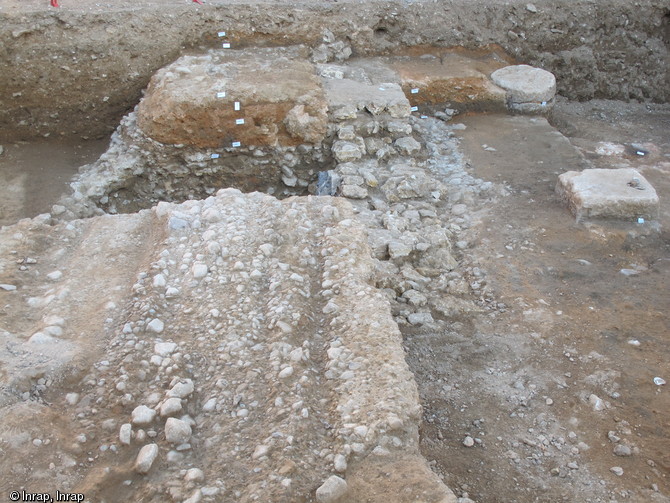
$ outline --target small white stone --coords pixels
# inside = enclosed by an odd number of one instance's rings
[[[333,462],[335,471],[342,473],[346,471],[347,467],[347,461],[345,456],[341,454],[336,454]]]
[[[66,402],[70,405],[75,405],[78,403],[80,396],[78,393],[67,393],[65,398]]]
[[[203,406],[203,411],[206,412],[210,412],[216,410],[217,400],[216,398],[210,398]]]
[[[131,424],[140,426],[152,424],[156,414],[156,411],[144,405],[136,407],[132,412],[131,417]]]
[[[594,410],[595,411],[600,411],[605,410],[606,406],[602,399],[601,399],[597,396],[595,394],[591,394],[588,399]]]
[[[269,448],[267,445],[261,444],[256,447],[252,455],[252,459],[257,459],[264,456],[269,452]]]
[[[186,379],[177,383],[169,390],[167,394],[169,397],[186,398],[192,394],[194,390],[194,386],[192,380]]]
[[[177,347],[177,344],[173,342],[162,342],[154,344],[154,352],[160,356],[165,357],[173,353]]]
[[[390,431],[402,429],[404,425],[402,420],[397,416],[393,414],[389,416],[387,420]]]
[[[632,450],[629,446],[622,444],[618,444],[614,447],[613,451],[615,455],[622,457],[627,457],[632,456]]]
[[[346,494],[349,489],[345,480],[335,475],[331,475],[316,491],[316,499],[318,503],[333,503]]]
[[[192,270],[193,277],[196,279],[200,279],[205,277],[208,273],[208,268],[206,264],[202,263],[197,263],[193,265]]]
[[[429,324],[435,322],[430,312],[418,312],[416,313],[412,313],[407,316],[407,319],[410,324],[415,326],[420,325]]]
[[[288,366],[281,371],[279,372],[278,376],[281,380],[282,379],[286,378],[292,375],[294,370],[292,366]]]
[[[273,245],[269,243],[265,243],[265,244],[260,245],[259,250],[267,257],[268,257],[273,253],[274,249]]]
[[[188,482],[192,481],[195,482],[200,482],[204,480],[204,475],[203,471],[198,468],[190,468],[186,473],[184,480]]]
[[[29,343],[40,344],[49,344],[57,342],[55,338],[42,332],[37,332],[29,338]]]
[[[151,320],[147,325],[147,330],[154,333],[162,333],[164,329],[164,324],[161,320],[156,318],[156,319]]]
[[[180,292],[178,288],[172,287],[168,287],[165,293],[166,298],[172,298],[178,296]]]
[[[618,476],[622,476],[624,474],[624,470],[620,467],[616,466],[612,467],[610,469],[611,472]]]
[[[473,447],[475,443],[474,439],[472,437],[468,436],[467,435],[463,441],[463,445],[467,447]]]
[[[192,430],[189,424],[180,419],[170,417],[167,420],[165,426],[165,435],[168,442],[179,445],[188,442],[192,434]]]
[[[6,291],[14,291],[18,288],[14,285],[6,284],[0,284],[0,289]]]
[[[367,426],[363,425],[359,425],[354,428],[354,434],[358,435],[359,437],[364,439],[366,437],[368,430]]]
[[[132,433],[132,426],[130,423],[126,423],[120,426],[119,433],[119,439],[122,445],[129,445],[131,441]]]
[[[157,444],[150,444],[143,446],[138,455],[135,462],[134,468],[137,473],[144,474],[148,473],[152,466],[158,455],[159,449]]]
[[[331,299],[324,307],[321,311],[325,314],[332,314],[338,312],[339,308],[339,306]]]
[[[47,279],[49,279],[51,281],[57,281],[62,278],[63,274],[62,272],[57,270],[47,274]]]
[[[157,274],[153,279],[153,286],[159,288],[165,287],[167,282],[163,274]]]
[[[165,417],[174,416],[182,410],[181,398],[172,397],[164,401],[160,408],[160,416]]]

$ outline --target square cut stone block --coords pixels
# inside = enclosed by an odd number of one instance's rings
[[[317,144],[325,137],[327,122],[327,105],[321,84],[313,66],[299,50],[287,48],[242,49],[211,51],[203,56],[184,56],[160,70],[152,77],[146,93],[138,108],[138,123],[141,130],[151,138],[165,144],[178,144],[213,148],[230,146],[231,142],[238,141],[244,146],[292,146],[304,143]]]
[[[410,115],[410,104],[398,84],[392,83],[371,84],[348,78],[341,79],[324,79],[325,94],[329,108],[333,113],[336,120],[356,118],[358,112],[364,110],[375,116],[388,113],[392,118],[403,118]]]
[[[643,176],[635,169],[628,168],[624,169],[587,169],[581,172],[571,171],[560,174],[556,188],[556,192],[567,205],[578,221],[584,219],[601,219],[634,220],[638,218],[653,219],[657,218],[659,209],[659,200],[655,190]]]

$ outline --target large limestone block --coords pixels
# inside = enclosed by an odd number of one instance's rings
[[[255,49],[211,51],[205,56],[185,56],[157,72],[152,78],[145,96],[139,106],[138,123],[143,132],[153,139],[166,144],[181,144],[212,148],[230,147],[233,142],[240,142],[242,146],[292,146],[304,143],[318,144],[324,137],[327,123],[327,106],[321,86],[313,66],[299,50],[281,48]]]
[[[335,120],[354,119],[359,111],[366,111],[373,115],[387,114],[395,118],[402,118],[410,115],[410,104],[400,86],[395,83],[388,83],[374,84],[347,78],[341,79],[324,79],[324,85],[329,108],[333,111]]]
[[[420,57],[406,57],[393,58],[389,64],[399,74],[403,90],[410,100],[412,105],[443,105],[447,103],[460,110],[505,111],[506,92],[492,83],[485,73],[480,70],[481,64],[475,60],[457,53],[446,53],[439,56],[427,55]]]
[[[627,220],[634,220],[638,218],[652,219],[657,217],[659,208],[659,200],[655,190],[643,176],[635,169],[628,168],[624,169],[588,169],[581,172],[569,171],[559,176],[556,191],[567,204],[578,221],[584,218],[593,218]]]
[[[523,113],[541,113],[553,107],[556,90],[556,80],[554,75],[550,72],[527,65],[512,65],[497,70],[491,74],[491,78],[496,85],[506,90],[507,94],[507,104],[510,110]]]

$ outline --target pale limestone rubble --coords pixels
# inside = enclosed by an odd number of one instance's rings
[[[133,499],[142,499],[161,492],[178,501],[197,494],[230,501],[261,494],[265,501],[296,501],[316,490],[335,473],[355,481],[358,466],[402,462],[424,477],[434,496],[425,501],[452,501],[449,491],[431,474],[418,450],[418,426],[421,416],[416,385],[404,359],[401,336],[384,296],[374,285],[375,267],[363,230],[346,199],[326,197],[292,198],[280,201],[268,195],[225,189],[204,200],[160,204],[155,208],[132,215],[94,217],[55,225],[27,220],[0,231],[4,258],[20,233],[25,251],[38,258],[9,301],[18,317],[27,299],[34,299],[30,320],[16,334],[15,355],[31,349],[27,337],[57,316],[67,317],[62,334],[53,337],[49,366],[36,376],[28,367],[3,380],[5,429],[13,427],[25,405],[16,401],[22,393],[29,393],[37,378],[45,377],[44,390],[66,381],[85,397],[67,406],[59,420],[72,437],[41,451],[39,466],[78,456],[77,444],[96,451],[79,477],[62,468],[54,469],[90,497],[106,499],[107,476],[131,480],[133,471],[145,476],[132,484]],[[98,246],[112,239],[115,257],[124,257],[122,277],[104,276],[112,256]],[[51,270],[56,262],[66,272],[55,288],[44,291],[39,272]],[[116,298],[82,294],[80,285],[93,277],[98,291],[116,291]],[[87,355],[94,360],[72,378],[70,368]],[[139,244],[120,230],[146,229]],[[203,475],[180,480],[183,467],[198,469]],[[33,417],[48,416],[49,410],[32,402]],[[58,348],[74,347],[70,360],[63,361]],[[117,466],[118,456],[132,458],[133,464]],[[355,483],[345,501],[358,501]],[[194,264],[205,264],[206,275],[197,274]],[[162,321],[162,331],[153,330],[155,320]],[[45,238],[51,243],[47,249],[38,247]],[[341,487],[322,494],[341,494]],[[65,394],[56,401],[66,404]],[[4,462],[17,463],[10,455]]]

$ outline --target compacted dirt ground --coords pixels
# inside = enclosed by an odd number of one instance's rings
[[[670,268],[670,245],[668,238],[670,150],[669,107],[604,101],[570,103],[563,101],[554,113],[554,121],[578,148],[581,155],[549,128],[532,126],[532,120],[502,116],[474,116],[463,118],[462,147],[476,176],[505,185],[509,194],[481,207],[466,257],[484,272],[485,284],[493,290],[499,309],[455,321],[447,333],[405,332],[408,359],[418,381],[424,406],[423,452],[456,493],[482,502],[629,501],[667,501],[670,445],[668,441],[670,402],[665,386],[654,384],[654,377],[667,377],[670,370],[667,340]],[[553,192],[557,175],[569,169],[580,169],[591,164],[597,167],[636,167],[655,187],[661,199],[661,217],[656,223],[576,223]],[[622,155],[597,155],[604,141],[624,146]],[[462,444],[468,435],[476,441],[471,448]]]

